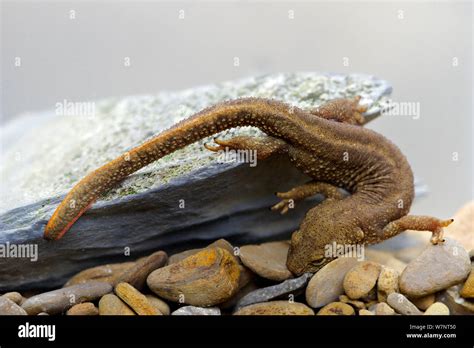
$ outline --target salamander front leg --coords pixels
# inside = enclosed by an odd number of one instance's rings
[[[275,204],[270,210],[280,210],[280,214],[286,214],[290,208],[293,208],[295,201],[302,200],[309,197],[313,196],[319,193],[323,195],[328,199],[334,199],[338,200],[343,198],[344,196],[340,190],[337,187],[327,183],[314,181],[310,181],[310,182],[294,188],[289,191],[281,193],[281,192],[276,193],[277,196],[282,199],[279,203]]]
[[[263,160],[276,153],[284,153],[287,149],[287,143],[282,140],[268,136],[261,137],[245,136],[237,136],[227,140],[213,139],[217,146],[212,146],[207,144],[203,145],[209,150],[214,152],[225,151],[226,149],[235,150],[246,150],[255,151],[258,160]]]
[[[443,236],[443,228],[448,226],[454,221],[453,219],[443,220],[428,216],[407,215],[386,225],[382,232],[382,240],[390,238],[404,231],[409,230],[424,231],[428,231],[432,232],[432,236],[430,240],[432,244],[437,244],[444,241]]]

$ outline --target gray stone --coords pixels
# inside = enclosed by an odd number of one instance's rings
[[[402,293],[410,297],[421,297],[442,290],[459,283],[467,278],[471,270],[471,264],[469,256],[467,252],[459,242],[450,238],[446,238],[444,243],[436,245],[429,245],[419,256],[409,263],[401,275],[399,286]]]
[[[24,309],[14,302],[8,298],[3,296],[0,296],[0,316],[3,315],[27,315],[27,313]]]
[[[274,196],[274,191],[284,191],[307,181],[307,177],[294,168],[286,158],[277,156],[267,160],[252,168],[246,163],[218,163],[218,156],[204,149],[203,144],[211,139],[205,139],[172,154],[140,170],[99,200],[77,222],[61,240],[47,243],[42,237],[46,222],[69,189],[86,174],[181,120],[206,107],[225,100],[248,96],[274,98],[307,109],[334,98],[361,95],[363,103],[370,106],[368,115],[379,112],[391,89],[387,82],[365,75],[330,75],[315,73],[298,73],[261,76],[177,92],[103,100],[95,103],[95,117],[55,115],[52,111],[42,115],[38,127],[23,134],[20,119],[16,125],[11,123],[4,133],[12,141],[1,160],[0,207],[0,244],[38,244],[40,262],[32,262],[28,259],[0,257],[0,291],[13,289],[50,288],[61,286],[71,274],[99,264],[127,261],[123,254],[124,244],[137,257],[159,250],[165,250],[169,253],[186,249],[202,247],[219,238],[228,238],[238,245],[288,238],[297,227],[308,209],[315,204],[315,200],[300,202],[292,213],[283,217],[267,208],[279,201]],[[238,134],[262,135],[257,129],[245,127],[226,132],[226,137]],[[182,199],[186,203],[186,210],[178,206]]]
[[[392,293],[388,295],[387,299],[387,303],[394,309],[399,313],[403,315],[420,315],[422,314],[415,305],[411,302],[403,295],[399,293]]]
[[[192,306],[184,306],[180,308],[171,313],[171,315],[221,315],[221,310],[217,307],[213,307],[207,308]]]
[[[312,273],[306,273],[299,277],[287,280],[279,284],[259,289],[251,292],[239,300],[235,307],[235,311],[238,311],[242,307],[257,303],[264,302],[290,295],[302,290],[312,276]]]
[[[71,286],[33,296],[27,299],[21,306],[29,315],[34,315],[43,312],[50,314],[57,314],[63,312],[74,305],[84,302],[91,302],[112,291],[112,287],[109,283],[92,281],[85,283]]]

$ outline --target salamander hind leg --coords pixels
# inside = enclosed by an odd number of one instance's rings
[[[258,160],[263,160],[276,153],[283,153],[286,151],[287,143],[282,140],[268,136],[261,137],[243,136],[237,136],[227,140],[213,139],[217,146],[212,146],[207,144],[203,145],[209,150],[215,152],[230,150],[241,151],[255,151]]]
[[[443,236],[443,228],[449,226],[453,221],[453,219],[443,220],[436,218],[428,216],[407,215],[397,220],[391,222],[384,227],[382,233],[381,239],[384,240],[392,237],[402,232],[407,230],[426,231],[432,232],[432,236],[430,240],[432,244],[437,244],[444,241]]]
[[[279,192],[275,194],[282,199],[279,203],[275,204],[270,210],[280,210],[280,214],[286,214],[290,208],[294,208],[295,201],[302,200],[309,197],[313,196],[319,193],[325,196],[326,199],[332,199],[339,200],[345,197],[343,194],[337,187],[327,183],[314,181],[310,181],[310,182],[294,188],[286,192]]]

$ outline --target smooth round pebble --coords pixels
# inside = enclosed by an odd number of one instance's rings
[[[277,281],[282,281],[294,277],[288,269],[286,265],[287,257],[289,246],[289,242],[285,241],[278,241],[276,242],[271,242],[258,245],[248,245],[240,247],[239,254],[242,263],[260,276],[267,279]]]
[[[417,308],[423,311],[424,311],[436,301],[436,296],[435,294],[431,294],[426,296],[410,299],[410,300]]]
[[[28,314],[35,315],[41,312],[46,312],[49,314],[57,314],[65,311],[75,304],[86,302],[91,302],[112,291],[112,287],[108,282],[91,281],[74,285],[33,296],[29,298],[22,304],[22,308],[25,309]],[[75,303],[70,300],[74,299]]]
[[[125,263],[108,264],[97,266],[90,268],[84,270],[76,274],[72,277],[65,283],[64,287],[68,287],[73,285],[82,284],[91,281],[95,281],[112,282],[115,277],[131,267],[136,263],[134,262],[123,262]]]
[[[471,270],[470,274],[463,286],[460,292],[460,295],[465,298],[470,298],[468,299],[474,298],[474,270]]]
[[[14,302],[13,301],[6,297],[0,296],[0,315],[27,315],[27,313],[24,309]]]
[[[364,315],[374,315],[374,313],[366,309],[360,309],[358,313],[358,314],[362,316],[362,315],[366,316]]]
[[[344,293],[343,283],[346,273],[358,263],[357,259],[350,257],[339,257],[321,268],[310,280],[306,289],[306,300],[309,305],[314,308],[318,308],[323,306],[338,299],[338,297]]]
[[[85,302],[73,306],[65,313],[68,315],[96,315],[100,314],[98,309],[93,303],[89,302]]]
[[[339,301],[345,303],[349,304],[356,308],[357,309],[365,309],[366,307],[365,303],[361,301],[356,300],[352,300],[348,297],[346,295],[342,295],[340,296],[339,297]]]
[[[153,295],[145,295],[145,296],[151,305],[155,307],[157,309],[164,315],[170,315],[170,308],[168,304],[166,302],[159,298]]]
[[[419,256],[409,263],[401,275],[399,284],[400,292],[410,297],[420,297],[442,290],[459,283],[467,278],[471,270],[471,264],[469,256],[467,252],[460,243],[452,239],[446,238],[444,243],[436,245],[429,245]]]
[[[399,293],[393,293],[389,295],[388,294],[387,300],[388,304],[397,312],[403,315],[420,315],[422,314],[415,305],[408,300],[405,296]]]
[[[238,291],[240,275],[240,270],[239,265],[234,256],[227,251],[221,248],[209,248],[201,251],[181,261],[153,271],[148,277],[147,282],[150,289],[160,297],[171,301],[184,303],[200,307],[209,307],[224,302],[229,299]]]
[[[354,311],[353,307],[345,303],[339,302],[333,302],[329,304],[328,304],[322,308],[318,311],[317,315],[355,315],[355,311]]]
[[[100,299],[99,304],[99,315],[136,315],[134,311],[125,303],[117,296],[113,294],[106,294]]]
[[[370,261],[365,261],[356,265],[346,273],[343,283],[344,290],[347,296],[352,299],[356,300],[361,298],[367,296],[374,287],[376,283],[380,273],[381,269],[381,265],[377,263]]]
[[[399,280],[399,273],[395,270],[386,266],[382,266],[377,282],[377,298],[379,302],[385,302],[388,295],[395,292],[399,292],[399,288],[398,284]]]
[[[113,278],[113,284],[115,285],[122,282],[127,283],[131,285],[136,289],[140,290],[144,287],[147,278],[150,273],[155,270],[165,265],[168,259],[167,254],[163,251],[158,251],[146,257],[140,259],[135,262],[134,265],[127,269]]]
[[[314,311],[310,308],[304,304],[300,303],[285,301],[269,301],[271,302],[266,302],[254,304],[247,306],[243,307],[234,313],[234,315],[314,315]]]
[[[204,248],[200,248],[187,250],[181,252],[173,255],[169,257],[168,261],[168,265],[181,261],[188,257],[196,254],[201,251],[205,249],[211,249],[217,247],[221,248],[228,251],[231,255],[234,255],[234,250],[233,246],[226,240],[224,239],[220,239],[216,241],[215,241]],[[240,261],[241,260],[236,257],[236,259]]]
[[[115,286],[115,292],[118,297],[128,305],[139,315],[163,315],[156,307],[151,304],[145,296],[132,286],[127,283],[120,283]]]
[[[25,300],[22,295],[18,292],[8,292],[4,294],[1,296],[9,299],[18,305],[21,305],[24,301]]]
[[[424,315],[449,315],[450,313],[449,308],[444,304],[440,302],[435,302],[425,311]]]
[[[395,310],[388,305],[387,303],[383,302],[379,303],[374,306],[374,314],[377,315],[393,315],[395,314]]]

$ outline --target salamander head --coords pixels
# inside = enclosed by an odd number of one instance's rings
[[[309,236],[303,236],[303,232],[297,231],[293,233],[287,259],[287,267],[294,275],[300,275],[307,272],[315,273],[334,258],[325,256],[325,244],[330,243],[329,239],[327,242],[315,242],[315,240]]]
[[[314,219],[311,210],[302,224],[299,231],[294,232],[292,236],[287,259],[287,267],[293,274],[300,275],[307,272],[314,273],[333,260],[345,253],[340,250],[348,246],[354,246],[357,244],[363,244],[364,234],[361,228],[355,223],[343,218],[342,219],[320,218]],[[315,225],[313,221],[319,221]]]

